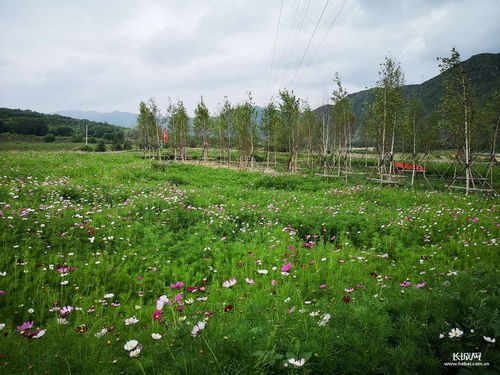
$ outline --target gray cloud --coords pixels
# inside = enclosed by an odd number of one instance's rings
[[[458,48],[464,59],[481,52],[499,52],[500,8],[497,0],[397,1],[348,0],[334,27],[317,49],[344,0],[331,0],[303,62],[299,63],[324,5],[324,1],[312,1],[305,15],[306,0],[284,1],[271,81],[269,80],[280,1],[259,0],[250,2],[245,0],[180,1],[87,1],[23,0],[14,2],[0,2],[0,11],[3,16],[0,22],[0,76],[2,83],[0,106],[32,109],[47,112],[64,109],[80,109],[137,111],[138,102],[154,95],[165,107],[168,97],[183,99],[191,113],[201,94],[213,110],[226,94],[234,102],[243,100],[248,90],[252,91],[255,102],[262,105],[281,88],[290,87],[314,107],[328,98],[334,72],[340,72],[346,86],[351,92],[373,86],[377,79],[378,65],[388,53],[400,60],[408,83],[418,83],[437,74],[436,56],[446,56],[454,45]]]

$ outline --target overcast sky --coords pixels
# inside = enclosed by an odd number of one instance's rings
[[[210,109],[215,110],[226,94],[232,102],[243,101],[250,90],[256,104],[263,106],[282,87],[292,88],[298,96],[308,100],[313,108],[328,100],[334,72],[339,71],[348,90],[354,92],[374,85],[377,79],[378,65],[386,55],[400,59],[407,83],[420,83],[438,74],[436,56],[447,56],[454,45],[465,59],[480,52],[500,52],[500,0],[347,0],[333,27],[328,31],[345,0],[284,0],[277,34],[281,0],[160,1],[86,0],[63,1],[55,0],[0,0],[0,107],[30,109],[45,112],[69,109],[108,111],[118,110],[136,112],[140,101],[154,96],[165,109],[168,97],[183,100],[190,114],[202,94]]]

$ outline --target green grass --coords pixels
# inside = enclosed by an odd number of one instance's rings
[[[151,162],[134,153],[2,152],[0,168],[0,271],[7,274],[0,277],[0,322],[6,324],[0,335],[0,373],[67,374],[268,374],[291,373],[318,374],[433,374],[457,372],[459,368],[445,367],[455,352],[480,352],[491,373],[500,371],[497,347],[482,338],[500,336],[498,199],[426,190],[383,188],[360,181],[352,185],[311,176],[270,176],[259,173]],[[15,328],[27,320],[47,331],[39,340],[23,337]],[[171,300],[182,291],[181,303],[165,304],[160,319],[152,319],[158,297],[165,295]],[[138,358],[129,358],[123,345],[134,338],[143,346]],[[53,309],[65,306],[80,307],[65,317],[69,324],[57,324],[61,314]],[[207,325],[196,338],[190,334],[196,323],[205,320]],[[306,360],[304,367],[284,366],[291,358]],[[459,339],[447,337],[453,327],[465,332]],[[66,265],[77,269],[63,276],[56,269]],[[125,319],[136,315],[139,323],[125,326]],[[227,289],[221,285],[232,277],[238,282]],[[94,336],[105,327],[115,327],[100,338]],[[293,264],[288,275],[281,274],[281,267]],[[179,280],[185,284],[178,290],[169,287]],[[325,325],[318,325],[327,313],[332,317]],[[162,334],[161,340],[152,340],[151,333]],[[74,331],[84,323],[88,332]],[[408,288],[399,285],[407,280],[413,283]],[[186,287],[204,287],[192,293]],[[115,297],[103,299],[110,292]]]

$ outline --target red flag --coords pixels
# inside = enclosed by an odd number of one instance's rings
[[[164,128],[163,133],[163,139],[166,144],[168,141],[168,133],[166,128]]]

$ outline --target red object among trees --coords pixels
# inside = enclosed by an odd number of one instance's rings
[[[163,131],[163,140],[166,144],[167,143],[169,139],[168,137],[168,133],[166,128],[164,128]]]
[[[397,170],[403,170],[412,171],[414,170],[418,172],[425,172],[425,168],[422,166],[417,164],[409,163],[404,163],[394,162],[394,166],[396,169]]]

